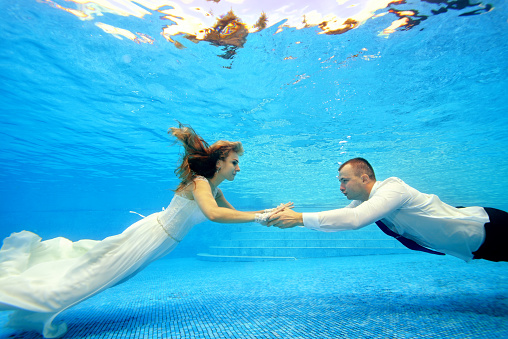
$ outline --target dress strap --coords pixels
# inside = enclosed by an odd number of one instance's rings
[[[205,181],[209,183],[209,181],[206,177],[198,175],[198,176],[195,177],[193,181]],[[218,188],[216,187],[213,191],[212,189],[212,193],[215,199],[215,196],[216,198],[218,192]]]
[[[209,183],[209,181],[206,177],[198,175],[199,176],[195,176],[193,180],[191,182],[187,183],[184,189],[186,188],[195,181],[205,181]],[[215,188],[212,192],[214,199],[216,197],[218,192],[218,188]]]

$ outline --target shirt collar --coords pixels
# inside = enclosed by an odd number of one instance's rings
[[[380,181],[376,181],[369,195],[369,199],[373,196],[380,185],[381,183]]]

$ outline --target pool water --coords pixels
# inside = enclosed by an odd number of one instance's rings
[[[99,239],[119,233],[140,218],[135,212],[145,215],[166,208],[179,181],[174,173],[181,150],[165,132],[179,121],[190,125],[209,143],[222,139],[242,141],[245,151],[236,180],[220,185],[226,197],[237,209],[257,210],[293,200],[297,211],[316,211],[346,206],[335,177],[340,163],[357,156],[370,160],[380,181],[395,175],[422,192],[436,194],[449,205],[486,206],[508,210],[505,194],[508,163],[508,56],[507,3],[499,0],[485,2],[433,0],[383,1],[321,1],[310,4],[293,1],[128,1],[27,0],[15,2],[0,0],[0,200],[0,239],[25,228],[45,238]],[[407,254],[345,256],[269,262],[211,262],[196,259],[243,229],[244,225],[220,225],[206,222],[195,227],[174,252],[127,283],[96,296],[61,315],[70,325],[69,338],[165,337],[303,337],[424,337],[483,338],[507,336],[507,267],[497,263],[466,264],[454,258]],[[218,28],[231,9],[238,18]],[[266,28],[254,25],[263,11],[267,16]]]

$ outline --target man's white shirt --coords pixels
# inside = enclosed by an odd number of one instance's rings
[[[375,183],[367,201],[354,200],[344,208],[314,213],[303,213],[303,221],[306,228],[328,232],[359,229],[380,220],[389,228],[395,232],[422,245],[438,251],[452,255],[467,261],[472,260],[474,251],[478,250],[485,238],[484,224],[489,222],[489,217],[482,207],[455,208],[444,203],[435,195],[421,193],[398,178],[393,177]]]

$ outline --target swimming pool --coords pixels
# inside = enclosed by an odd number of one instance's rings
[[[2,238],[25,228],[48,238],[63,236],[73,240],[84,238],[100,239],[119,232],[139,218],[131,210],[145,215],[167,206],[178,181],[173,172],[181,152],[165,132],[178,121],[192,125],[210,143],[220,138],[242,141],[246,150],[237,179],[221,187],[237,209],[262,209],[291,199],[299,210],[319,210],[345,206],[346,200],[340,196],[336,177],[338,164],[358,155],[369,159],[381,179],[396,175],[422,192],[434,193],[451,205],[476,205],[508,209],[505,197],[508,135],[506,2],[498,1],[479,3],[468,1],[319,2],[313,9],[291,1],[271,8],[269,2],[183,1],[116,2],[98,1],[79,6],[79,1],[27,1],[11,3],[3,0],[0,4],[2,40],[0,49],[1,129],[0,175]],[[207,223],[197,226],[169,259],[194,258],[237,229]],[[218,39],[199,31],[209,28],[232,8],[239,20],[219,29],[224,38]],[[226,39],[240,28],[240,20],[250,32],[234,41]],[[268,20],[266,28],[253,27],[264,10]]]

